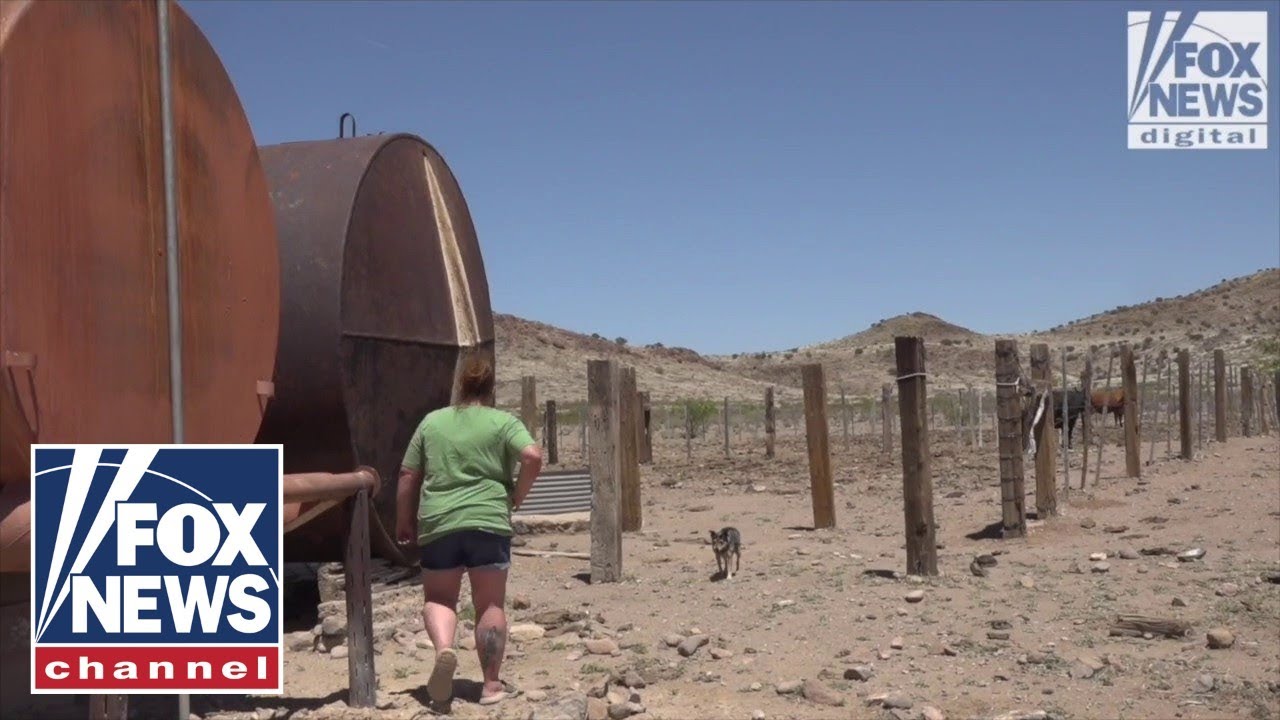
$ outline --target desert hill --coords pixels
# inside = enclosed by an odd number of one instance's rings
[[[1162,354],[1186,347],[1197,357],[1215,348],[1224,348],[1231,363],[1253,362],[1260,339],[1280,337],[1280,268],[1270,268],[1187,294],[1114,309],[1031,334],[982,335],[924,312],[914,312],[883,320],[860,332],[826,342],[780,351],[706,357],[686,348],[636,347],[595,335],[590,336],[507,315],[496,315],[500,404],[518,404],[520,375],[537,376],[540,401],[553,398],[563,402],[580,402],[585,396],[586,361],[593,358],[612,358],[637,368],[638,384],[660,402],[699,398],[759,402],[766,385],[776,385],[780,403],[800,400],[800,366],[819,361],[827,368],[828,392],[835,395],[842,388],[852,397],[879,396],[880,385],[893,379],[893,336],[916,335],[926,338],[931,388],[986,387],[994,377],[993,341],[1001,336],[1018,340],[1025,364],[1027,346],[1038,341],[1049,344],[1057,375],[1062,351],[1066,352],[1068,372],[1075,384],[1090,345],[1100,348],[1095,357],[1105,373],[1106,350],[1127,342],[1154,364]]]

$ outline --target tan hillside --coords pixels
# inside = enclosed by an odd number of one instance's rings
[[[700,398],[758,402],[767,384],[778,387],[780,403],[800,400],[800,365],[820,361],[826,368],[830,393],[834,396],[843,388],[850,397],[878,396],[883,383],[893,381],[893,337],[899,334],[925,337],[931,388],[987,387],[994,377],[993,343],[999,336],[1017,340],[1024,357],[1031,342],[1048,343],[1055,365],[1055,380],[1060,373],[1061,350],[1065,350],[1071,384],[1077,384],[1086,352],[1092,344],[1101,349],[1095,358],[1105,373],[1107,348],[1129,343],[1154,366],[1160,354],[1184,347],[1192,351],[1195,363],[1215,348],[1223,348],[1233,364],[1253,361],[1259,339],[1280,337],[1280,268],[1271,268],[1188,294],[1115,309],[1034,334],[982,335],[921,311],[886,319],[860,332],[833,340],[790,350],[705,357],[687,349],[629,346],[506,315],[497,315],[500,402],[507,406],[518,402],[520,375],[532,374],[538,377],[540,398],[572,403],[585,398],[585,368],[587,359],[608,357],[636,367],[639,384],[658,401]]]

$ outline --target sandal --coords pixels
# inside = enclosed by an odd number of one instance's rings
[[[482,694],[478,702],[481,705],[490,705],[498,703],[507,698],[508,694],[505,690],[503,690],[488,696]]]
[[[437,652],[433,668],[427,686],[427,690],[431,699],[438,703],[444,703],[452,698],[452,682],[457,666],[457,658],[456,653],[451,647]]]

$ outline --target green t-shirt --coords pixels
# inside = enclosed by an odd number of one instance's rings
[[[425,474],[418,509],[419,544],[425,544],[447,533],[468,529],[482,530],[508,536],[512,534],[510,520],[511,500],[515,487],[513,475],[520,452],[535,442],[522,422],[510,413],[485,406],[473,405],[461,407],[450,406],[430,412],[421,422],[410,441],[402,465]]]

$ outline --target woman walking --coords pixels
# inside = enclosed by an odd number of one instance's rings
[[[543,464],[540,448],[517,417],[484,404],[493,394],[494,376],[492,362],[475,354],[464,365],[456,404],[427,413],[409,442],[398,479],[397,538],[403,544],[419,543],[425,601],[423,613],[425,628],[436,650],[435,662],[427,687],[430,698],[439,704],[450,700],[457,658],[453,645],[457,623],[456,609],[463,573],[469,578],[476,619],[475,642],[484,681],[480,704],[499,703],[506,696],[500,674],[508,630],[504,607],[512,534],[510,513],[524,502]],[[512,476],[518,462],[520,475],[513,483]]]

